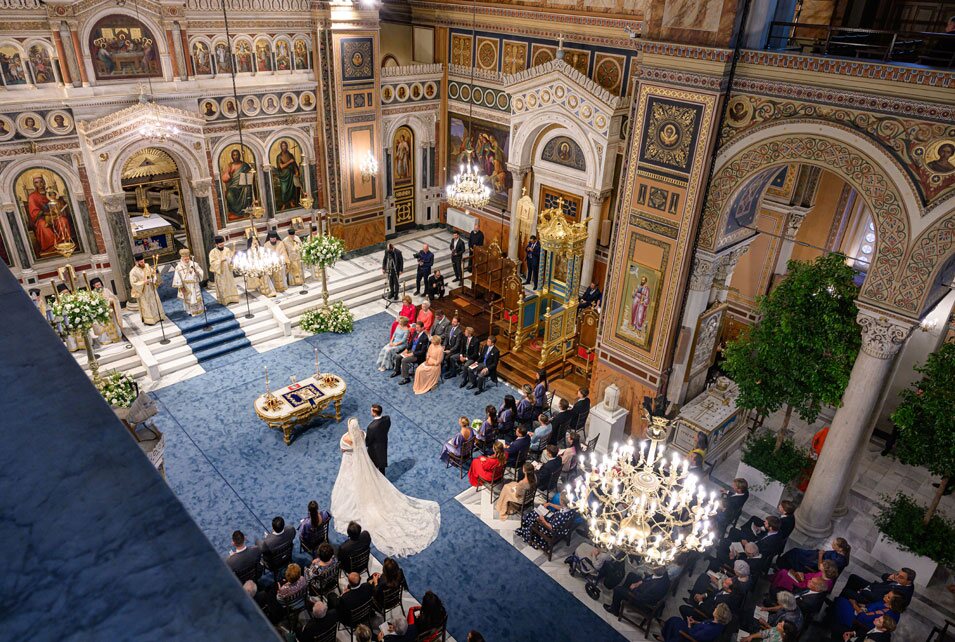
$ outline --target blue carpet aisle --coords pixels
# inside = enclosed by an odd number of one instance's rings
[[[203,315],[192,317],[185,313],[182,302],[177,298],[178,291],[171,286],[174,271],[170,270],[162,278],[158,293],[166,315],[178,327],[200,365],[207,369],[218,367],[245,357],[235,353],[251,347],[251,343],[241,328],[235,316],[227,307],[220,304],[206,290],[202,290],[203,300],[207,309],[208,323],[212,330],[205,330],[207,318]]]
[[[503,390],[497,387],[478,397],[450,382],[431,394],[415,397],[410,385],[402,386],[374,368],[375,357],[392,318],[383,313],[357,322],[353,335],[319,335],[261,354],[246,349],[203,375],[155,392],[161,411],[156,421],[166,433],[166,469],[169,483],[216,548],[225,555],[234,528],[260,538],[274,514],[298,522],[311,498],[327,508],[340,460],[338,442],[346,427],[328,420],[296,435],[290,447],[285,446],[280,432],[268,430],[252,411],[252,400],[264,391],[263,367],[268,367],[273,389],[285,385],[290,375],[302,377],[314,370],[313,346],[318,348],[322,370],[341,374],[349,385],[343,404],[343,416],[357,416],[364,426],[369,420],[369,405],[378,401],[392,418],[388,477],[402,492],[441,503],[442,527],[437,540],[424,552],[401,561],[413,593],[418,599],[431,588],[444,600],[450,614],[449,631],[460,641],[475,627],[493,642],[542,639],[607,641],[624,639],[454,499],[468,484],[452,469],[446,469],[436,456],[461,413],[477,418],[488,403],[499,403]],[[344,539],[333,531],[333,541]]]

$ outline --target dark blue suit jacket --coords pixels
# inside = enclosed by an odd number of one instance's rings
[[[664,575],[661,577],[651,577],[645,580],[635,589],[630,592],[631,600],[643,606],[651,606],[655,604],[665,597],[670,587],[670,579],[668,575]]]

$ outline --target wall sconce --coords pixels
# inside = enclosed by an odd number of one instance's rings
[[[371,151],[369,150],[366,156],[360,165],[360,169],[362,180],[362,182],[367,182],[372,180],[378,173],[378,163]]]

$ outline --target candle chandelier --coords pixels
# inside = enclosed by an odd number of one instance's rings
[[[377,161],[370,149],[367,154],[360,164],[359,168],[361,173],[362,181],[365,182],[372,180],[377,175],[379,167]]]
[[[473,108],[473,102],[469,101],[468,110],[468,126],[466,132],[466,161],[460,165],[459,172],[453,179],[452,183],[446,187],[446,198],[449,204],[459,209],[481,209],[489,203],[491,189],[486,185],[486,178],[480,172],[478,165],[472,163],[471,129]],[[476,4],[472,3],[472,31],[471,36],[473,41],[475,33]],[[474,63],[472,60],[470,75],[470,82],[473,92]]]
[[[567,488],[572,503],[589,524],[590,533],[595,544],[619,558],[628,555],[641,556],[648,564],[666,564],[683,550],[703,550],[712,545],[715,537],[708,520],[717,512],[718,502],[716,491],[707,491],[694,474],[688,474],[689,461],[674,451],[668,458],[665,452],[668,420],[654,416],[650,421],[647,439],[637,448],[630,439],[626,445],[614,444],[613,451],[599,459],[593,452],[582,477],[577,479],[575,489]]]
[[[251,247],[247,250],[236,253],[232,261],[232,267],[244,277],[259,278],[270,275],[279,269],[283,262],[280,256],[270,248],[261,246],[254,236]]]
[[[139,103],[142,107],[140,118],[140,124],[137,131],[141,137],[157,142],[164,142],[179,135],[180,129],[163,118],[160,107],[152,100],[151,95],[147,97],[144,85],[140,85]]]

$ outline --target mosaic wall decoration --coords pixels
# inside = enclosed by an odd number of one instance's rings
[[[40,140],[75,134],[75,123],[70,109],[41,110],[0,114],[0,143],[15,140]]]
[[[472,63],[472,39],[470,35],[452,34],[451,41],[451,64],[470,67]]]
[[[93,27],[89,36],[88,45],[95,76],[98,80],[111,80],[161,77],[162,73],[156,37],[142,22],[128,15],[111,15],[101,18]]]
[[[458,100],[464,102],[470,102],[477,106],[505,112],[510,111],[510,98],[506,92],[496,89],[455,81],[450,81],[448,85],[448,97],[453,100]]]
[[[726,236],[742,228],[753,226],[762,197],[767,188],[785,168],[774,167],[764,170],[755,176],[738,192],[730,206],[730,212],[724,230]]]
[[[493,71],[497,71],[499,39],[493,38],[488,38],[478,37],[476,50],[477,54],[477,67],[483,70]]]
[[[542,65],[556,58],[556,46],[541,45],[536,43],[532,45],[531,52],[531,67]]]
[[[504,40],[501,61],[501,71],[505,74],[512,74],[524,71],[527,67],[528,44],[524,42],[508,40]]]
[[[562,60],[585,76],[587,76],[589,71],[590,55],[589,51],[577,49],[572,49],[564,47],[564,59]]]
[[[656,166],[662,169],[673,170],[683,173],[688,173],[693,163],[703,106],[679,102],[658,96],[652,96],[648,101],[644,126],[644,136],[640,154],[640,162]]]
[[[373,37],[357,37],[355,38],[342,38],[341,43],[341,70],[343,83],[361,82],[372,81],[374,77]]]
[[[586,164],[583,152],[579,145],[571,138],[564,136],[557,136],[548,141],[545,145],[541,156],[542,160],[551,162],[581,171],[586,171]]]
[[[597,54],[594,66],[593,80],[605,89],[616,95],[620,95],[621,91],[624,74],[625,58],[622,56],[616,56],[604,54]]]

